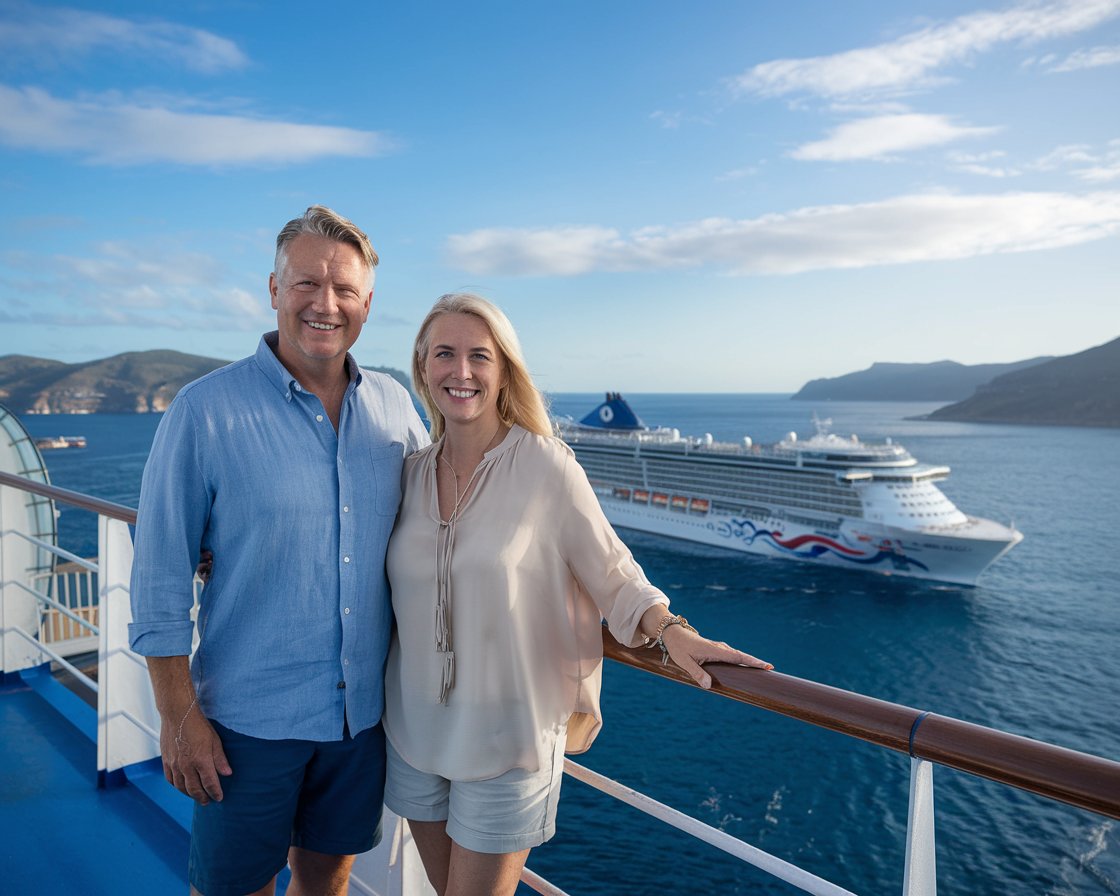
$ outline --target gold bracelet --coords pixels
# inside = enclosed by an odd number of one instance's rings
[[[643,636],[644,640],[644,645],[652,648],[657,645],[665,628],[676,618],[673,614],[667,613],[660,621],[652,636]]]
[[[656,638],[655,645],[661,649],[662,653],[662,665],[666,665],[670,657],[668,650],[664,642],[664,635],[668,628],[674,625],[679,625],[683,628],[694,633],[698,633],[696,628],[690,625],[684,617],[680,615],[669,615],[663,619],[659,625]]]

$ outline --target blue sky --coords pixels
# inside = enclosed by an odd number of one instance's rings
[[[1077,352],[1120,336],[1120,0],[997,2],[639,2],[336,4],[221,2],[55,4],[0,0],[0,351],[74,361],[163,347],[232,360],[250,353],[274,320],[266,291],[277,229],[313,202],[330,205],[366,229],[381,257],[372,315],[354,352],[362,363],[406,367],[416,325],[440,293],[470,289],[496,300],[513,319],[538,382],[549,391],[794,391],[809,379],[860,370],[875,361],[984,363]]]

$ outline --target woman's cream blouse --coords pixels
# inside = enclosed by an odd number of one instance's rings
[[[601,727],[602,618],[619,641],[634,647],[643,642],[637,626],[648,607],[669,602],[648,580],[605,518],[589,482],[567,444],[513,427],[501,444],[487,453],[475,476],[475,486],[449,525],[439,518],[436,484],[438,442],[405,460],[403,499],[387,558],[396,626],[387,664],[384,726],[391,744],[411,766],[454,780],[481,780],[515,769],[539,770],[557,736],[567,724],[567,752],[578,753],[588,749]],[[449,573],[445,590],[449,616],[437,626],[440,569]],[[436,648],[440,628],[449,636],[454,671],[447,681],[448,658]]]

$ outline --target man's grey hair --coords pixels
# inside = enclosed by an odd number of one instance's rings
[[[367,235],[352,222],[325,206],[313,205],[301,216],[288,222],[277,235],[274,269],[277,279],[281,280],[287,261],[287,253],[290,243],[298,236],[304,234],[322,237],[333,241],[347,244],[356,248],[363,259],[369,276],[368,288],[372,290],[376,266],[380,260]]]

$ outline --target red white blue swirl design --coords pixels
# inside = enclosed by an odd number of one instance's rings
[[[906,555],[898,544],[889,540],[884,540],[866,549],[851,546],[832,538],[815,534],[807,534],[785,537],[781,531],[761,528],[749,520],[732,519],[726,522],[713,523],[712,527],[716,533],[725,538],[741,541],[748,546],[754,546],[758,543],[764,544],[781,554],[804,560],[817,560],[835,558],[855,565],[868,566],[887,564],[898,570],[905,570],[913,567],[928,572],[928,566]]]

